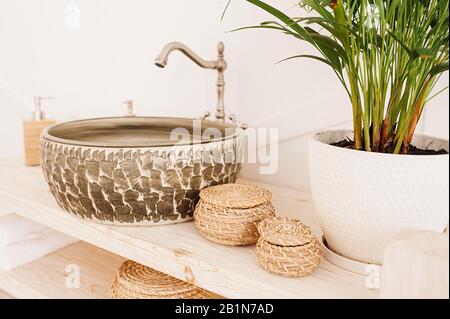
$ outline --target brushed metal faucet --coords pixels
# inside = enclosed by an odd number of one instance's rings
[[[224,72],[227,68],[227,63],[224,58],[224,52],[225,48],[223,43],[219,42],[217,47],[218,55],[218,59],[213,61],[204,60],[184,44],[179,42],[171,42],[165,46],[155,60],[155,65],[162,68],[166,67],[167,65],[169,55],[174,51],[179,51],[184,54],[199,66],[203,68],[217,70],[218,74],[217,83],[217,91],[218,99],[215,117],[217,121],[225,122],[226,118],[224,102],[224,91],[225,89]],[[209,112],[207,112],[204,117],[205,119],[209,117]]]

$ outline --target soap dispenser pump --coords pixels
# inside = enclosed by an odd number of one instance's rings
[[[134,112],[134,101],[131,99],[127,99],[129,100],[126,100],[122,103],[125,104],[127,107],[127,113],[124,115],[127,117],[134,117],[136,116]]]
[[[24,130],[25,158],[25,164],[28,166],[36,166],[40,164],[40,135],[43,130],[47,127],[56,123],[56,121],[52,120],[45,119],[45,114],[42,108],[42,101],[52,99],[51,97],[47,97],[35,96],[34,99],[34,108],[31,119],[24,120],[23,124]]]

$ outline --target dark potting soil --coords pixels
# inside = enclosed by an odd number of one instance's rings
[[[449,153],[447,151],[443,149],[439,150],[429,150],[421,149],[415,146],[411,145],[409,147],[408,155],[444,155]],[[354,143],[355,142],[350,139],[346,139],[339,142],[334,143],[330,144],[330,145],[348,149],[354,149]]]

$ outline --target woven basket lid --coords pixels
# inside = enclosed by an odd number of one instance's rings
[[[214,294],[188,283],[135,262],[128,260],[122,264],[118,271],[112,287],[112,295],[117,298],[167,298],[174,299],[197,298],[211,298]]]
[[[299,246],[307,244],[315,240],[310,228],[298,220],[285,217],[274,216],[264,219],[258,226],[258,230],[262,238],[266,241],[272,244],[286,247],[291,246]]]
[[[229,184],[224,184],[206,188],[200,192],[200,198],[204,201],[210,204],[230,208],[252,208],[271,201],[272,195],[268,190],[262,187],[255,185]]]

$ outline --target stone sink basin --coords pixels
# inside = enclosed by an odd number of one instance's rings
[[[152,225],[177,223],[192,220],[193,211],[201,189],[212,185],[235,182],[240,168],[240,160],[242,153],[242,130],[233,125],[214,121],[196,120],[185,118],[131,117],[119,117],[82,120],[57,124],[44,130],[41,136],[41,162],[45,178],[54,197],[59,205],[66,211],[82,218],[114,225]]]

